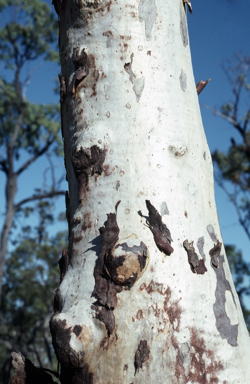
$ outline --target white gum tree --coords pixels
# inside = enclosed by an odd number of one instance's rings
[[[69,226],[69,247],[60,260],[61,282],[55,294],[55,312],[50,323],[54,347],[61,366],[60,382],[81,384],[198,383],[244,384],[250,381],[250,341],[225,254],[215,206],[212,161],[203,129],[191,60],[187,23],[186,5],[191,12],[190,1],[174,0],[65,0],[57,2],[53,0],[60,19],[61,95],[62,127],[69,192],[67,199],[67,214]]]

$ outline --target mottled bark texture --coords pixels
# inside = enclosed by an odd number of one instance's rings
[[[68,267],[65,274],[64,258],[60,261],[63,278],[56,292],[55,312],[50,322],[53,344],[61,368],[60,377],[64,383],[165,383],[212,383],[225,384],[246,383],[250,374],[248,358],[250,351],[249,338],[222,244],[214,199],[212,162],[201,121],[197,92],[192,70],[187,23],[186,4],[192,12],[191,1],[141,0],[80,0],[69,0],[55,3],[59,15],[60,33],[62,130],[64,139],[65,160],[69,190],[67,197],[67,216],[69,227]]]

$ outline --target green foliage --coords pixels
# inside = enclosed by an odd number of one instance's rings
[[[49,105],[43,104],[37,105],[26,100],[25,95],[26,88],[32,74],[28,64],[38,59],[43,60],[58,61],[59,57],[57,48],[58,34],[58,23],[54,13],[46,3],[39,0],[5,0],[0,2],[0,9],[4,22],[0,31],[0,59],[5,69],[4,76],[0,77],[0,90],[1,94],[0,107],[0,142],[1,154],[6,152],[6,148],[11,141],[14,140],[14,156],[17,161],[20,157],[20,152],[23,148],[30,154],[35,155],[40,151],[47,142],[53,138],[54,142],[54,152],[58,155],[62,155],[62,146],[59,132],[60,128],[60,121],[59,104],[53,104]],[[1,163],[7,164],[6,156],[1,156]],[[22,74],[25,70],[26,77]],[[18,133],[16,138],[17,129]]]
[[[24,112],[21,126],[15,143],[14,150],[14,155],[16,160],[19,159],[21,150],[25,150],[32,155],[36,155],[50,138],[55,137],[54,151],[62,156],[62,149],[60,132],[59,113],[59,105],[57,104],[44,105],[42,104],[38,105],[25,100],[25,102],[19,99],[14,84],[8,83],[2,79],[0,79],[0,91],[2,96],[0,100],[0,147],[6,148],[13,137],[17,125],[20,119],[23,110]],[[7,151],[2,151],[2,153]]]
[[[244,300],[245,298],[250,296],[250,263],[246,263],[243,258],[241,252],[233,245],[226,245],[225,248],[228,260],[233,278],[236,290],[238,294],[241,305],[243,312],[244,317],[249,331],[250,333],[250,311],[247,306]]]
[[[58,54],[56,49],[52,49],[56,40],[57,20],[47,4],[38,0],[0,0],[0,10],[6,22],[0,32],[0,57],[5,63],[5,67],[12,69],[16,66],[20,68],[24,65],[26,61],[34,60],[43,55],[45,60],[49,60],[58,61]]]
[[[24,353],[25,357],[30,358],[35,365],[49,367],[56,371],[56,360],[51,343],[51,339],[48,327],[48,322],[53,312],[53,299],[54,291],[57,287],[59,283],[59,274],[58,261],[61,255],[62,249],[66,247],[66,232],[59,232],[55,236],[49,237],[47,227],[53,222],[52,207],[48,202],[39,201],[36,211],[39,217],[39,225],[34,230],[24,231],[20,242],[16,249],[12,252],[7,260],[5,267],[2,302],[0,309],[0,354],[1,364],[2,368],[9,358],[11,350]],[[8,383],[6,378],[10,372],[7,369],[2,369],[2,383]]]

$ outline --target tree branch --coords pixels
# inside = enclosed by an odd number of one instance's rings
[[[24,164],[22,165],[16,173],[18,175],[22,173],[27,167],[39,157],[45,153],[53,142],[54,142],[55,138],[55,135],[52,139],[48,140],[45,146],[35,155],[31,158]]]
[[[250,232],[243,218],[242,217],[241,212],[236,200],[236,194],[237,192],[235,191],[234,195],[230,194],[226,187],[225,186],[222,181],[222,178],[215,174],[215,176],[214,177],[219,186],[223,189],[226,194],[235,207],[239,220],[240,223],[244,229],[250,241]]]
[[[47,193],[33,196],[20,201],[20,202],[15,205],[15,209],[19,209],[21,205],[25,204],[26,203],[31,201],[38,200],[46,198],[48,198],[61,195],[65,195],[65,191],[54,191]]]
[[[243,137],[244,139],[244,131],[240,125],[239,123],[229,116],[225,115],[215,108],[204,104],[201,104],[201,106],[207,109],[212,110],[215,115],[217,115],[226,120],[236,128],[240,133]]]
[[[8,174],[8,169],[6,165],[6,161],[5,160],[1,160],[0,163],[0,170],[2,170],[7,176]]]

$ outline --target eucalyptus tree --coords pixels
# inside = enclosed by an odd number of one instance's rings
[[[67,214],[69,226],[69,247],[60,260],[61,281],[54,298],[54,313],[50,322],[53,343],[60,366],[60,382],[66,383],[247,383],[249,375],[248,355],[250,351],[249,337],[228,265],[223,245],[215,206],[212,162],[203,129],[192,68],[187,25],[186,4],[192,12],[190,1],[148,0],[83,0],[53,1],[59,16],[60,33],[59,43],[61,62],[61,108],[67,178],[69,183],[67,202]]]

